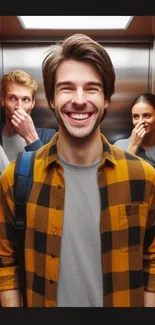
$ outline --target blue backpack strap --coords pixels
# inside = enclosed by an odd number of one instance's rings
[[[29,195],[33,182],[33,169],[35,154],[35,150],[34,152],[30,151],[31,152],[20,152],[17,157],[16,162],[14,176],[14,191],[15,213],[15,224],[16,236],[17,248],[16,246],[17,251],[17,255],[19,270],[19,278],[20,290],[22,295],[23,301],[23,306],[25,307],[27,306],[26,287],[26,283],[25,260],[25,239],[26,217],[26,208]]]
[[[21,229],[25,228],[26,224],[26,211],[24,212],[29,195],[32,186],[33,180],[33,164],[35,156],[35,151],[32,151],[28,152],[20,152],[17,157],[15,169],[14,180],[14,190],[15,210],[15,228],[17,229]]]

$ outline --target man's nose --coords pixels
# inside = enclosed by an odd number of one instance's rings
[[[79,89],[81,90],[78,90],[75,92],[71,102],[72,102],[73,105],[76,105],[82,107],[80,106],[85,106],[87,103],[87,99],[83,90]]]
[[[21,103],[22,103],[21,99],[17,99],[16,102],[15,109],[17,110],[20,106],[21,108]]]

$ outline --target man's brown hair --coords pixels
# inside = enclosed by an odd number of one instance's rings
[[[74,59],[80,61],[84,61],[94,66],[99,73],[102,79],[103,83],[103,88],[105,99],[110,102],[112,94],[114,93],[115,87],[115,73],[113,65],[111,60],[108,54],[102,45],[92,39],[86,35],[80,34],[75,34],[67,38],[50,47],[49,52],[46,56],[43,61],[42,68],[44,87],[46,96],[49,106],[50,106],[50,101],[53,100],[54,95],[55,79],[55,75],[58,65],[63,61],[70,59]]]

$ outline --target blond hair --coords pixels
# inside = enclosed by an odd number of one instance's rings
[[[106,99],[110,102],[112,94],[114,93],[115,87],[115,73],[113,65],[109,56],[103,46],[86,35],[80,34],[75,34],[59,42],[55,45],[50,47],[49,52],[44,59],[42,65],[42,69],[44,86],[46,97],[50,107],[50,102],[54,96],[55,78],[55,74],[59,64],[63,61],[69,59],[74,59],[80,61],[87,62],[96,68],[102,78],[104,95]]]
[[[1,96],[5,97],[6,96],[6,92],[7,86],[10,82],[18,84],[22,86],[29,87],[32,91],[32,97],[34,98],[38,88],[38,85],[36,81],[32,79],[32,77],[26,72],[22,70],[14,70],[16,71],[8,72],[10,73],[4,75],[1,79]]]

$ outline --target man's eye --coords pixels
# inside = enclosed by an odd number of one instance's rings
[[[100,89],[99,88],[91,87],[93,88],[88,88],[87,91],[100,91]]]
[[[72,90],[72,88],[70,87],[64,87],[59,90],[61,91],[68,90]]]
[[[10,96],[9,98],[10,100],[14,100],[16,98],[14,96]]]

